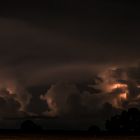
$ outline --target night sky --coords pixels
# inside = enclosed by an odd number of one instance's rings
[[[32,119],[47,129],[86,129],[93,124],[98,125],[102,127],[106,119],[120,112],[125,109],[132,107],[140,108],[140,26],[140,15],[139,4],[133,1],[129,2],[105,0],[59,0],[46,0],[46,3],[1,3],[0,6],[0,107],[0,128],[18,128],[21,122],[26,119]]]

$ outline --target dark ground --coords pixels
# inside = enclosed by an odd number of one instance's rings
[[[139,140],[140,138],[140,136],[82,136],[78,135],[80,136],[66,135],[42,135],[26,134],[22,134],[18,135],[20,134],[15,135],[17,134],[13,135],[9,134],[10,135],[0,135],[0,139],[5,140],[73,140],[71,139],[76,140],[86,140],[84,139],[91,140],[107,140],[105,139],[110,140],[120,140],[118,139],[123,140]]]
[[[124,135],[116,134],[112,135],[108,134],[96,134],[79,131],[78,133],[68,132],[46,132],[41,133],[35,132],[37,133],[33,132],[35,133],[25,132],[27,133],[16,131],[18,132],[4,132],[0,133],[0,140],[138,140],[140,139],[140,135],[136,134],[138,135],[133,134],[133,135],[126,134]]]

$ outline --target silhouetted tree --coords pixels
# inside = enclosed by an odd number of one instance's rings
[[[24,131],[28,131],[26,132],[30,131],[28,132],[33,131],[38,131],[42,130],[41,126],[40,126],[36,124],[32,121],[31,120],[28,120],[24,121],[21,125],[21,130]]]
[[[127,111],[123,111],[120,115],[118,115],[111,117],[111,119],[106,121],[106,125],[105,125],[107,130],[110,132],[140,132],[140,112],[139,110],[135,108],[132,108]]]

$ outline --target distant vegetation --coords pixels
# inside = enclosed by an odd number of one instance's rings
[[[33,131],[37,131],[38,133],[38,131],[42,131],[42,127],[36,124],[32,121],[31,120],[28,120],[24,121],[21,125],[21,130],[27,132]]]
[[[140,132],[140,112],[139,110],[135,108],[132,108],[127,111],[123,111],[120,115],[116,115],[110,118],[112,119],[108,120],[107,120],[105,125],[108,132],[109,131],[110,133],[113,132],[123,133],[128,132]]]

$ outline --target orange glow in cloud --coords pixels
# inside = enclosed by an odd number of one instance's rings
[[[13,94],[13,90],[10,88],[5,89],[10,93],[8,94]]]
[[[116,89],[122,89],[123,91],[123,92],[119,94],[119,98],[121,99],[125,99],[126,101],[128,92],[128,88],[127,84],[117,83],[115,84],[113,84],[112,87],[111,85],[112,91]]]
[[[109,93],[111,93],[115,90],[120,89],[120,92],[118,92],[118,95],[114,96],[114,98],[112,100],[112,105],[116,107],[117,108],[123,108],[122,105],[122,101],[127,100],[128,94],[129,93],[128,89],[128,85],[123,83],[111,82],[113,83],[108,83],[106,86],[106,88]]]
[[[121,93],[119,96],[120,98],[126,100],[127,98],[127,93]]]
[[[115,84],[113,84],[111,88],[113,89],[111,90],[119,88],[124,88],[122,89],[129,87],[125,84],[117,83]]]
[[[109,85],[108,89],[111,91],[115,90],[116,89],[121,89],[126,90],[128,87],[126,84],[116,83]]]

